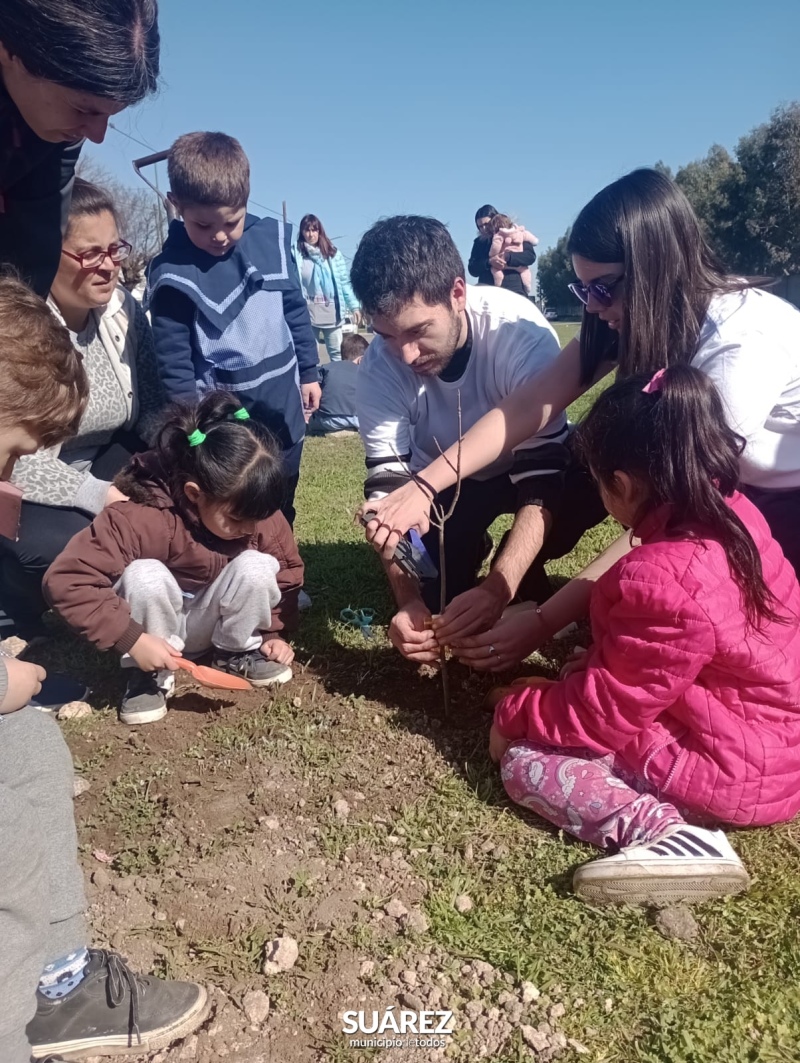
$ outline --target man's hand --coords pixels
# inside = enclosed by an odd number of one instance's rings
[[[146,672],[165,670],[175,671],[179,666],[176,659],[180,656],[179,652],[162,638],[142,633],[129,651],[131,658],[135,661],[139,668]]]
[[[417,663],[431,663],[439,660],[440,649],[430,624],[432,619],[431,613],[421,600],[415,600],[407,603],[399,609],[391,621],[388,634],[391,642],[401,653],[404,657]]]
[[[40,692],[42,683],[46,677],[46,671],[39,665],[9,657],[1,659],[6,668],[8,683],[7,691],[0,707],[0,714],[9,714],[27,705],[34,696]]]
[[[412,480],[382,498],[364,502],[359,513],[363,516],[368,513],[374,513],[375,517],[365,527],[366,538],[381,555],[385,561],[391,561],[400,538],[413,528],[422,536],[429,530],[431,501],[429,493],[421,486]]]
[[[495,763],[499,763],[511,744],[511,740],[502,735],[497,726],[493,724],[490,731],[489,742],[489,752],[491,760]]]
[[[301,385],[301,392],[306,423],[315,411],[319,408],[322,392],[321,386],[319,382],[313,382]]]
[[[294,651],[290,644],[278,637],[270,637],[263,640],[261,647],[261,653],[268,659],[284,665],[289,665],[293,662],[295,655]]]
[[[447,607],[442,615],[434,621],[434,629],[437,640],[441,645],[448,645],[453,641],[486,631],[496,625],[508,603],[508,596],[502,580],[493,580],[491,575],[479,585],[455,597]]]

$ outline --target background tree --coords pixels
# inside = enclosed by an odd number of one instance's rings
[[[131,256],[123,263],[122,276],[125,287],[134,288],[143,278],[146,267],[150,261],[161,249],[166,233],[166,218],[164,210],[158,198],[149,190],[130,187],[111,176],[106,170],[90,159],[80,161],[77,170],[79,176],[107,190],[114,201],[118,217],[120,236],[133,246]]]
[[[554,247],[548,249],[538,257],[537,278],[538,298],[545,308],[563,310],[572,306],[574,299],[567,289],[567,285],[575,280],[570,257],[567,251],[567,247],[570,231],[569,228],[559,239]],[[576,302],[576,314],[578,309]]]

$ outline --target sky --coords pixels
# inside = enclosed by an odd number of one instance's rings
[[[704,155],[714,142],[729,148],[780,105],[800,97],[800,2],[796,0],[613,0],[496,0],[491,4],[467,0],[287,0],[161,0],[162,77],[159,95],[116,117],[103,146],[87,145],[86,154],[126,183],[137,185],[131,159],[168,146],[179,134],[199,129],[224,131],[240,139],[252,163],[251,209],[260,215],[286,202],[290,221],[314,212],[346,256],[352,256],[360,236],[377,218],[399,213],[428,213],[446,222],[466,260],[475,234],[474,213],[486,201],[538,234],[541,250],[553,244],[595,192],[632,168],[662,160],[674,169]]]

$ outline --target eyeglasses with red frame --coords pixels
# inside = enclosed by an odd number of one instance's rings
[[[99,268],[108,257],[113,265],[118,266],[129,257],[133,249],[131,244],[122,240],[104,249],[93,249],[77,254],[62,249],[62,254],[80,263],[81,268],[89,270]]]

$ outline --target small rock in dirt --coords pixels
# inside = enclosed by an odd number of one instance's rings
[[[183,934],[185,928],[186,922],[185,918],[181,917],[175,921],[175,929],[178,934],[181,935]]]
[[[464,849],[464,858],[465,862],[471,864],[474,860],[474,850],[473,846],[471,842],[468,842]]]
[[[419,909],[413,909],[401,920],[404,928],[409,931],[419,934],[423,934],[427,932],[429,928],[429,924],[426,915]]]
[[[481,1001],[477,1000],[474,1000],[467,1003],[464,1010],[469,1019],[474,1022],[480,1017],[483,1011],[483,1005]]]
[[[417,985],[418,979],[416,971],[412,969],[406,969],[401,972],[400,977],[403,983],[411,988],[415,988]]]
[[[299,708],[302,706],[302,699],[299,697],[295,697],[292,702],[294,708]]]
[[[275,816],[271,816],[264,819],[263,826],[270,831],[278,830],[280,826],[279,820]]]
[[[242,1004],[244,1012],[251,1024],[259,1026],[265,1022],[269,1014],[270,1008],[270,1001],[268,996],[265,992],[258,990],[253,990],[246,993],[243,999]]]
[[[510,851],[506,845],[496,845],[493,851],[493,858],[498,861],[500,861],[508,858]]]
[[[295,964],[299,955],[299,949],[296,940],[288,936],[284,936],[268,942],[265,946],[265,960],[262,971],[266,975],[271,975],[290,970]]]
[[[111,878],[108,872],[101,868],[99,868],[92,873],[91,878],[93,884],[99,888],[104,890],[109,888],[111,884]]]
[[[371,960],[364,960],[360,966],[359,975],[362,978],[367,978],[371,977],[375,969],[375,962]]]
[[[465,914],[472,910],[474,906],[473,902],[470,896],[466,894],[461,894],[455,899],[454,906],[457,912],[461,914]]]
[[[684,907],[675,907],[661,910],[656,914],[655,925],[659,932],[666,938],[671,940],[690,941],[694,940],[699,932],[699,926],[689,909]]]
[[[163,922],[167,922],[167,916],[166,912],[160,910],[155,912],[155,916],[154,917],[156,921]]]
[[[548,1013],[550,1021],[555,1021],[561,1018],[565,1015],[566,1011],[565,1005],[560,1002],[552,1005]]]
[[[76,799],[91,789],[91,785],[89,781],[79,776],[75,776],[73,782],[73,795]]]
[[[545,1052],[550,1046],[549,1037],[530,1025],[522,1025],[520,1028],[521,1035],[525,1043],[536,1052]]]
[[[476,959],[472,964],[472,968],[481,983],[485,985],[491,985],[496,979],[497,973],[490,963]]]
[[[400,999],[403,1005],[409,1009],[416,1012],[420,1012],[424,1010],[424,1004],[420,997],[411,992],[402,992]]]
[[[348,818],[350,810],[349,805],[345,799],[339,799],[333,805],[333,810],[337,819],[344,822]]]
[[[384,910],[387,916],[400,920],[409,915],[407,907],[398,898],[392,898],[384,907]]]
[[[179,1061],[186,1061],[193,1060],[197,1057],[198,1041],[198,1036],[192,1035],[185,1041],[180,1050],[178,1057]]]
[[[612,998],[606,998],[604,1002],[604,1010],[608,1015],[613,1011],[614,1003]]]
[[[540,990],[532,983],[528,981],[524,981],[521,985],[521,997],[523,1004],[527,1005],[538,999],[540,996]]]
[[[92,708],[88,703],[81,701],[73,701],[65,704],[60,707],[56,715],[59,720],[78,719],[91,716],[93,712]]]
[[[112,891],[119,896],[129,895],[135,888],[136,883],[134,875],[128,875],[115,880],[112,885]]]

